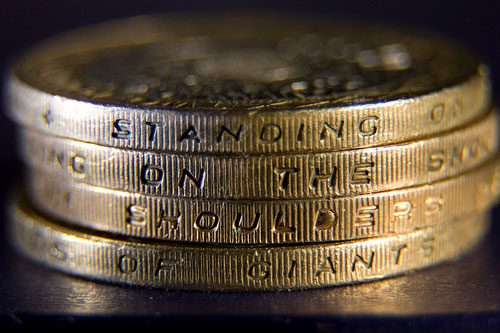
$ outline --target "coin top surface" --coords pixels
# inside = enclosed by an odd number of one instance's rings
[[[24,57],[15,67],[15,76],[33,87],[52,94],[97,103],[173,109],[219,110],[234,109],[290,109],[312,105],[325,107],[391,100],[403,97],[414,97],[462,82],[475,73],[479,65],[478,61],[464,50],[438,38],[430,38],[425,33],[419,34],[386,29],[358,22],[344,22],[321,19],[288,19],[272,17],[246,17],[190,18],[157,16],[138,18],[104,24],[71,32],[41,44]]]

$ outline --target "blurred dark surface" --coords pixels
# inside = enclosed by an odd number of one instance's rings
[[[125,287],[86,281],[48,270],[20,257],[12,250],[4,231],[5,223],[0,223],[0,328],[15,328],[68,327],[135,328],[142,326],[165,330],[179,330],[216,328],[220,331],[296,331],[345,332],[412,331],[496,332],[500,329],[500,208],[493,212],[493,226],[490,234],[483,244],[460,260],[389,280],[345,287],[296,292],[231,294],[211,293],[189,293]],[[0,53],[0,64],[3,72],[15,56],[38,41],[64,30],[105,20],[142,14],[179,11],[287,11],[297,13],[318,13],[369,19],[398,25],[418,27],[448,35],[477,51],[491,67],[495,99],[499,99],[500,67],[500,26],[498,20],[500,1],[358,1],[212,1],[70,1],[2,0],[0,4],[0,34],[3,47]],[[16,155],[14,125],[0,112],[1,196],[4,202],[9,190],[22,182],[22,168]]]

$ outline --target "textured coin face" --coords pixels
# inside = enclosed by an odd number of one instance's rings
[[[419,229],[443,224],[490,208],[497,199],[499,192],[500,160],[495,160],[470,173],[433,184],[359,196],[311,200],[225,200],[188,199],[152,196],[94,187],[74,182],[61,182],[59,178],[31,171],[27,183],[26,196],[30,203],[41,212],[75,226],[93,230],[108,232],[122,236],[171,241],[191,242],[199,244],[268,245],[347,241],[412,232]]]
[[[495,156],[498,148],[495,112],[491,113],[472,124],[459,130],[440,136],[398,145],[323,153],[256,155],[249,154],[237,156],[159,153],[110,148],[41,134],[27,130],[20,133],[20,156],[32,168],[49,173],[61,180],[74,179],[88,185],[137,193],[171,197],[217,199],[221,200],[314,199],[374,193],[429,183],[456,176],[478,167]]]
[[[107,238],[95,234],[83,232],[52,223],[40,216],[20,202],[11,208],[11,236],[18,249],[32,259],[59,270],[91,279],[135,285],[177,289],[232,291],[247,291],[314,288],[325,286],[334,286],[380,279],[404,273],[458,257],[480,242],[488,227],[488,217],[480,212],[450,223],[444,223],[432,228],[425,228],[402,235],[365,239],[360,241],[291,246],[230,246],[220,247],[171,243],[146,242]]]
[[[463,50],[428,36],[384,29],[355,22],[339,22],[332,20],[279,19],[272,17],[253,18],[233,17],[178,19],[170,17],[137,19],[67,34],[57,41],[43,45],[17,66],[16,73],[22,80],[39,89],[50,93],[93,102],[149,107],[153,106],[183,109],[282,108],[287,109],[320,102],[324,106],[349,104],[355,102],[369,102],[416,96],[456,84],[466,79],[476,71],[478,63]]]

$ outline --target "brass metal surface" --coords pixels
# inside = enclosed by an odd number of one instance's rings
[[[467,216],[491,207],[498,197],[500,186],[499,160],[494,160],[468,173],[433,184],[359,196],[309,200],[205,200],[193,198],[170,198],[144,195],[95,187],[70,181],[61,182],[58,178],[31,170],[28,174],[26,196],[39,211],[73,225],[120,235],[142,238],[217,244],[274,244],[342,241],[409,232],[425,227],[449,223],[463,216]]]
[[[478,213],[455,222],[418,230],[410,233],[353,242],[319,244],[304,246],[212,246],[171,244],[106,238],[101,235],[75,230],[48,221],[27,207],[22,201],[17,201],[11,208],[11,234],[19,250],[32,259],[59,270],[87,278],[137,285],[177,289],[236,291],[296,289],[337,285],[381,279],[425,267],[460,256],[480,241],[487,229],[489,220],[486,215]]]
[[[6,92],[8,115],[21,126],[19,153],[29,168],[27,185],[10,205],[10,237],[19,251],[36,262],[76,276],[108,282],[179,290],[230,291],[290,290],[343,285],[383,279],[458,258],[480,242],[490,225],[486,212],[499,200],[500,178],[498,159],[498,117],[492,109],[488,68],[473,54],[436,35],[343,21],[260,16],[246,17],[211,17],[153,16],[110,22],[62,34],[33,48],[16,62],[9,73]]]
[[[107,146],[172,152],[241,153],[257,153],[330,151],[399,143],[441,133],[458,127],[484,114],[488,109],[490,88],[485,75],[480,72],[463,83],[417,98],[404,98],[388,102],[345,106],[332,108],[307,106],[290,110],[271,111],[265,110],[243,111],[193,112],[155,109],[147,110],[114,107],[67,99],[35,90],[14,79],[10,83],[9,116],[21,125],[54,135]]]
[[[484,113],[490,102],[490,86],[487,69],[469,52],[440,37],[339,20],[307,20],[300,18],[256,17],[252,19],[241,17],[200,18],[171,17],[143,17],[95,26],[68,33],[43,43],[21,58],[14,67],[8,87],[9,113],[20,124],[56,135],[109,146],[177,152],[233,152],[252,153],[326,151],[383,145],[413,140],[459,127]]]
[[[398,145],[325,153],[295,154],[278,154],[262,156],[238,156],[158,153],[111,148],[44,135],[30,130],[21,130],[19,155],[33,168],[58,176],[62,180],[70,178],[86,184],[136,193],[174,197],[218,199],[303,199],[364,194],[385,191],[435,182],[474,169],[493,157],[498,149],[496,113],[491,114],[462,129],[439,136]]]

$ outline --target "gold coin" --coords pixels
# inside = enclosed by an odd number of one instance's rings
[[[439,37],[374,26],[364,23],[299,18],[257,17],[190,17],[149,17],[105,24],[69,33],[41,44],[23,57],[13,68],[8,86],[9,115],[22,125],[55,135],[108,146],[174,152],[264,153],[326,151],[383,145],[413,140],[454,129],[482,115],[490,103],[490,84],[486,68],[470,53]]]
[[[223,246],[183,245],[176,243],[161,243],[109,238],[65,227],[46,220],[25,206],[23,202],[17,202],[12,209],[12,236],[18,248],[27,256],[56,269],[78,276],[111,282],[176,289],[235,291],[294,289],[341,285],[350,283],[382,279],[456,258],[477,244],[487,230],[488,216],[478,213],[452,223],[388,237],[367,239],[362,241],[330,243],[295,246]]]
[[[231,199],[303,199],[366,194],[425,184],[457,175],[479,166],[494,156],[497,149],[497,121],[494,112],[467,127],[440,136],[398,145],[326,153],[257,155],[253,156],[152,153],[143,151],[133,151],[107,147],[49,136],[25,129],[21,134],[20,156],[34,169],[47,172],[62,179],[71,178],[83,183],[100,187],[145,194],[184,198]]]
[[[209,200],[157,197],[100,188],[72,182],[63,182],[37,172],[30,172],[26,196],[39,211],[77,226],[131,237],[218,244],[273,244],[344,241],[409,232],[422,228],[449,222],[490,208],[498,197],[499,159],[469,173],[437,183],[399,190],[359,196],[309,200]]]

